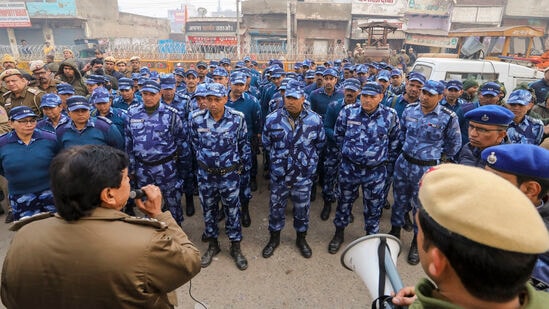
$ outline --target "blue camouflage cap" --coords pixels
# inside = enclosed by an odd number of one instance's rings
[[[323,73],[326,69],[326,67],[324,66],[319,66],[321,65],[317,66],[315,71],[315,75],[318,74],[322,75]]]
[[[250,62],[252,60],[250,56],[245,56],[243,59],[244,62]]]
[[[298,76],[295,72],[287,72],[286,75],[287,78],[296,79],[297,79],[297,75]]]
[[[504,107],[497,105],[484,105],[467,112],[464,116],[467,120],[475,122],[481,124],[491,125],[508,126],[512,122],[514,118],[514,114],[508,109]]]
[[[145,80],[142,86],[141,92],[149,92],[155,94],[159,92],[161,88],[159,83],[153,80]]]
[[[55,107],[59,106],[62,102],[60,97],[57,94],[53,93],[47,93],[43,95],[41,99],[40,108],[47,107]]]
[[[105,81],[102,75],[91,75],[86,79],[86,83],[87,85],[100,84],[104,84],[105,82]]]
[[[185,77],[185,72],[184,68],[179,67],[174,70],[174,75],[179,75],[177,76]]]
[[[97,87],[99,88],[94,89],[90,97],[89,102],[93,104],[103,103],[107,103],[110,102],[110,94],[108,90],[106,88],[102,87]]]
[[[226,87],[221,84],[217,83],[208,83],[206,87],[206,96],[210,96],[223,97],[227,96],[227,91]]]
[[[219,62],[219,64],[223,65],[224,64],[229,64],[229,65],[231,64],[231,60],[228,58],[222,58]]]
[[[133,86],[133,80],[128,78],[123,77],[125,78],[120,78],[118,81],[118,89],[121,90],[128,90],[132,88]]]
[[[289,81],[293,79],[289,78],[284,78],[281,83],[280,88],[279,86],[279,90],[286,90],[286,87]]]
[[[310,60],[309,59],[305,59],[302,63],[302,67],[311,67],[312,64]]]
[[[378,95],[383,93],[383,91],[382,86],[375,82],[367,82],[363,87],[361,93],[363,95],[371,95],[373,96]]]
[[[333,66],[333,62],[331,61],[325,61],[323,64],[328,67],[329,67]]]
[[[487,166],[496,170],[506,173],[549,180],[549,156],[549,150],[542,148],[542,147],[530,144],[502,144],[484,149],[481,154],[481,158],[487,162]]]
[[[422,91],[426,91],[433,95],[436,95],[441,94],[444,92],[445,86],[441,83],[437,81],[433,80],[429,80],[427,81],[426,81],[421,89]]]
[[[368,72],[368,66],[366,65],[361,64],[357,66],[356,69],[357,74],[367,74]]]
[[[334,65],[336,66],[340,66],[342,64],[342,60],[340,59],[335,59],[334,61]]]
[[[343,89],[346,90],[351,90],[356,92],[357,91],[361,90],[361,83],[358,79],[352,78],[347,78],[343,83]]]
[[[251,72],[250,68],[246,67],[243,67],[239,69],[240,71],[246,75],[246,77],[251,77],[252,75],[251,76]]]
[[[411,81],[416,81],[422,83],[420,84],[425,84],[426,80],[426,78],[423,74],[419,72],[413,71],[408,76],[408,80]]]
[[[390,73],[391,77],[394,76],[402,76],[402,71],[399,69],[392,69]]]
[[[305,78],[307,79],[316,77],[315,76],[315,71],[313,70],[307,70],[305,74]]]
[[[286,85],[285,97],[291,97],[297,99],[301,99],[304,95],[304,91],[302,86],[301,83],[296,80],[290,79]]]
[[[332,76],[336,78],[340,77],[339,76],[339,73],[337,72],[338,71],[332,68],[330,68],[326,69],[326,70],[322,72],[323,76]]]
[[[158,80],[159,78],[159,74],[158,72],[153,70],[153,71],[150,72],[149,78],[153,80]]]
[[[246,84],[247,77],[246,76],[243,72],[237,71],[232,73],[231,72],[230,80],[232,85],[241,84]]]
[[[198,67],[202,67],[207,68],[208,66],[208,64],[204,61],[198,61],[196,65],[197,69]]]
[[[463,90],[463,83],[461,81],[457,80],[451,80],[446,83],[446,89],[454,89],[459,90],[457,91]]]
[[[346,70],[354,71],[355,68],[353,64],[349,63],[347,63],[343,65],[343,69]]]
[[[532,94],[527,90],[523,89],[517,89],[517,90],[512,91],[507,100],[507,104],[519,104],[525,106],[531,103],[532,98]]]
[[[480,91],[481,95],[485,96],[486,95],[498,96],[501,90],[501,88],[499,84],[494,82],[487,82],[480,87]]]
[[[273,70],[270,75],[273,78],[277,78],[281,77],[287,73],[282,69],[280,68],[277,68]]]
[[[215,68],[213,72],[212,71],[212,76],[219,76],[228,77],[228,73],[227,70],[222,67],[217,66],[219,67]]]
[[[302,63],[300,62],[295,62],[294,65],[294,69],[300,69],[302,67]]]
[[[282,68],[284,67],[282,62],[280,60],[276,59],[272,59],[270,60],[268,65],[271,66],[279,66],[277,67]]]
[[[12,120],[19,120],[28,117],[37,117],[37,116],[31,108],[23,105],[22,106],[18,106],[13,108],[9,111],[9,119]]]
[[[245,67],[245,63],[242,61],[238,61],[237,63],[236,61],[235,68],[241,68]]]
[[[131,75],[131,79],[134,80],[139,80],[141,77],[142,76],[138,73],[132,73]]]
[[[65,83],[61,83],[56,86],[57,92],[59,94],[75,94],[75,92],[74,88],[71,84]]]
[[[387,70],[382,70],[378,72],[377,76],[377,80],[383,80],[389,82],[391,78],[390,77],[390,72]]]
[[[207,84],[203,83],[197,85],[195,92],[193,95],[193,97],[205,97],[207,92]]]
[[[257,61],[256,60],[252,60],[251,63],[253,66],[258,66],[259,65]]]
[[[144,66],[145,67],[141,67],[139,71],[140,74],[142,75],[146,75],[150,74],[150,69],[148,67]]]
[[[86,97],[76,95],[78,96],[73,96],[67,99],[66,104],[67,102],[67,108],[69,112],[76,111],[74,110],[84,109],[88,110],[92,109]]]
[[[175,76],[172,74],[162,74],[160,77],[160,85],[161,89],[175,89],[176,83]]]
[[[148,80],[150,79],[146,78],[148,77],[142,76],[140,77],[139,77],[138,81],[138,85],[141,86]]]
[[[197,71],[193,70],[194,69],[189,69],[185,74],[184,76],[187,77],[190,75],[192,75],[196,78],[198,78],[198,74]]]

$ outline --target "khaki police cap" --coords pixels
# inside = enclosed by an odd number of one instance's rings
[[[114,57],[110,56],[104,58],[104,62],[110,62],[114,63],[116,62]]]
[[[424,175],[420,183],[419,199],[424,209],[433,220],[448,230],[481,244],[491,247],[508,251],[532,254],[542,253],[549,250],[549,234],[536,208],[522,192],[506,180],[499,176],[479,168],[453,164],[445,164],[433,168]]]
[[[23,76],[21,72],[17,69],[6,69],[8,70],[4,70],[0,75],[0,80],[2,80],[2,81],[7,77],[14,75],[20,75],[21,77]]]
[[[115,64],[117,65],[121,63],[127,64],[126,60],[122,59],[120,59],[116,61]]]

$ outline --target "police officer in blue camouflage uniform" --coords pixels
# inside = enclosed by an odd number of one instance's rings
[[[257,185],[256,179],[257,173],[257,155],[259,152],[259,139],[261,135],[261,109],[259,103],[256,98],[245,92],[246,82],[246,75],[241,72],[237,71],[230,74],[230,78],[231,88],[228,95],[228,100],[226,106],[241,112],[244,115],[247,128],[247,133],[251,149],[251,166],[250,173],[241,173],[240,190],[241,213],[242,223],[243,227],[249,227],[251,223],[249,211],[249,201],[252,196],[250,191],[257,191]]]
[[[176,93],[178,93],[185,90],[186,89],[186,85],[185,78],[186,76],[184,68],[180,67],[177,67],[174,71],[173,73],[176,80]]]
[[[206,95],[208,103],[208,109],[196,111],[192,114],[191,127],[191,137],[193,148],[196,153],[198,168],[199,197],[203,210],[205,225],[205,235],[208,239],[209,245],[201,260],[202,267],[209,266],[214,256],[220,252],[218,239],[219,231],[217,221],[219,208],[217,204],[221,201],[223,210],[226,211],[226,234],[231,242],[230,253],[238,269],[243,270],[247,269],[248,263],[241,251],[240,244],[242,237],[242,231],[240,219],[240,182],[242,173],[249,173],[251,166],[250,147],[244,115],[240,112],[225,106],[228,99],[227,90],[224,86],[218,83],[209,83],[207,87]]]
[[[462,108],[466,103],[461,97],[463,93],[463,83],[458,80],[450,80],[445,84],[446,89],[444,97],[439,104],[455,112],[458,117],[462,138],[462,145],[465,145],[468,141],[467,121],[466,121],[464,116],[464,112]]]
[[[324,170],[325,180],[323,186],[323,193],[326,197],[322,211],[320,216],[323,221],[328,220],[331,209],[331,204],[336,201],[336,187],[338,176],[338,171],[341,161],[341,157],[340,152],[334,137],[334,130],[337,119],[341,110],[346,106],[352,104],[356,104],[360,93],[361,85],[360,81],[354,78],[348,78],[343,83],[344,97],[337,101],[330,103],[327,109],[325,117],[323,119],[323,124],[327,140],[326,147],[326,153],[324,165]]]
[[[453,112],[439,104],[445,87],[438,81],[428,80],[421,89],[420,103],[408,104],[401,117],[401,130],[402,152],[395,163],[393,188],[394,202],[391,218],[392,227],[390,234],[400,238],[400,231],[404,223],[404,215],[411,209],[416,212],[418,207],[417,200],[419,181],[423,174],[431,167],[441,163],[441,159],[454,157],[461,148],[461,135],[457,115]],[[414,225],[414,236],[408,256],[407,262],[413,266],[420,262],[417,248],[417,226]]]
[[[154,182],[160,187],[164,200],[163,207],[171,212],[174,218],[180,226],[183,221],[183,214],[181,206],[182,189],[190,167],[190,149],[188,143],[187,129],[185,128],[177,110],[172,107],[161,102],[160,85],[156,81],[148,80],[143,84],[142,92],[144,104],[140,105],[132,105],[128,111],[129,119],[126,129],[126,148],[130,161],[130,173],[137,186],[141,187]]]
[[[67,148],[77,145],[97,144],[102,145],[108,145],[120,149],[124,149],[124,140],[116,125],[110,120],[101,116],[95,117],[91,117],[91,105],[86,97],[80,96],[73,96],[67,99],[68,115],[71,120],[64,124],[57,127],[56,132],[57,137],[63,148]]]
[[[275,111],[267,116],[263,131],[262,139],[264,147],[269,153],[271,165],[270,174],[270,184],[271,188],[270,201],[269,224],[270,238],[268,243],[261,252],[264,258],[271,257],[280,242],[280,233],[285,223],[285,212],[288,196],[292,199],[293,205],[294,227],[297,233],[296,245],[304,258],[311,258],[312,252],[305,238],[308,229],[309,221],[310,200],[312,183],[320,153],[325,146],[325,135],[321,117],[311,110],[303,106],[305,98],[303,88],[298,81],[290,80],[286,87],[284,108]]]
[[[484,167],[485,163],[481,157],[481,152],[488,147],[501,144],[506,142],[506,131],[509,125],[513,120],[514,114],[506,108],[498,105],[485,105],[472,110],[466,113],[464,117],[468,122],[468,128],[469,142],[463,145],[457,158],[457,163],[471,166]]]
[[[513,121],[509,126],[507,133],[510,143],[531,144],[538,145],[542,142],[544,134],[544,126],[542,121],[526,114],[533,106],[531,93],[527,90],[521,89],[517,89],[512,92],[507,100],[507,104],[515,116]]]
[[[407,105],[414,103],[418,103],[420,98],[421,90],[426,81],[425,77],[422,73],[416,72],[412,72],[408,75],[408,79],[405,86],[405,91],[403,94],[393,97],[393,99],[386,102],[388,107],[394,108],[401,119],[401,117],[403,112]]]
[[[348,225],[352,206],[359,194],[359,188],[362,187],[365,225],[365,230],[367,235],[379,233],[379,224],[383,207],[385,203],[385,183],[387,176],[387,165],[395,162],[400,150],[400,128],[399,119],[395,110],[380,104],[383,97],[383,91],[382,86],[374,82],[369,82],[364,85],[361,92],[360,105],[350,105],[344,108],[338,117],[334,131],[334,137],[341,151],[342,160],[339,172],[339,191],[338,204],[334,221],[336,232],[328,246],[329,253],[334,254],[338,251],[344,239],[344,229]]]
[[[127,124],[128,120],[128,115],[126,110],[121,109],[113,107],[110,98],[109,91],[103,87],[99,87],[94,89],[90,96],[89,102],[94,105],[95,109],[91,113],[91,117],[101,116],[111,120],[117,128],[124,139],[125,133],[125,128]]]
[[[119,91],[120,95],[116,96],[113,100],[112,106],[119,109],[128,110],[129,107],[133,105],[142,105],[143,101],[141,96],[136,94],[133,87],[133,81],[128,78],[121,78],[118,82]]]
[[[70,120],[68,116],[64,113],[61,105],[62,103],[61,99],[58,95],[53,93],[48,93],[50,94],[46,94],[42,97],[40,107],[45,117],[39,120],[36,127],[39,129],[45,130],[54,133],[57,127],[66,123]]]
[[[402,75],[402,71],[399,69],[392,69],[390,73],[391,79],[391,83],[388,90],[396,96],[403,94],[405,91],[405,84],[402,80],[403,76]]]

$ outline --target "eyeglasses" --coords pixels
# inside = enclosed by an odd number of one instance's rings
[[[37,121],[37,119],[33,118],[34,119],[20,120],[15,120],[17,123],[22,124],[35,124]]]
[[[468,130],[471,131],[475,130],[480,134],[488,134],[489,132],[498,131],[505,131],[502,129],[488,129],[480,127],[470,124],[469,123]]]

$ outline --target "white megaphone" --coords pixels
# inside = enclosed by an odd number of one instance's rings
[[[344,267],[357,273],[366,285],[373,300],[376,300],[382,296],[391,294],[391,292],[397,292],[403,288],[403,284],[396,268],[396,263],[401,247],[400,239],[388,234],[376,234],[358,238],[347,246],[342,253],[341,258],[341,262]]]

